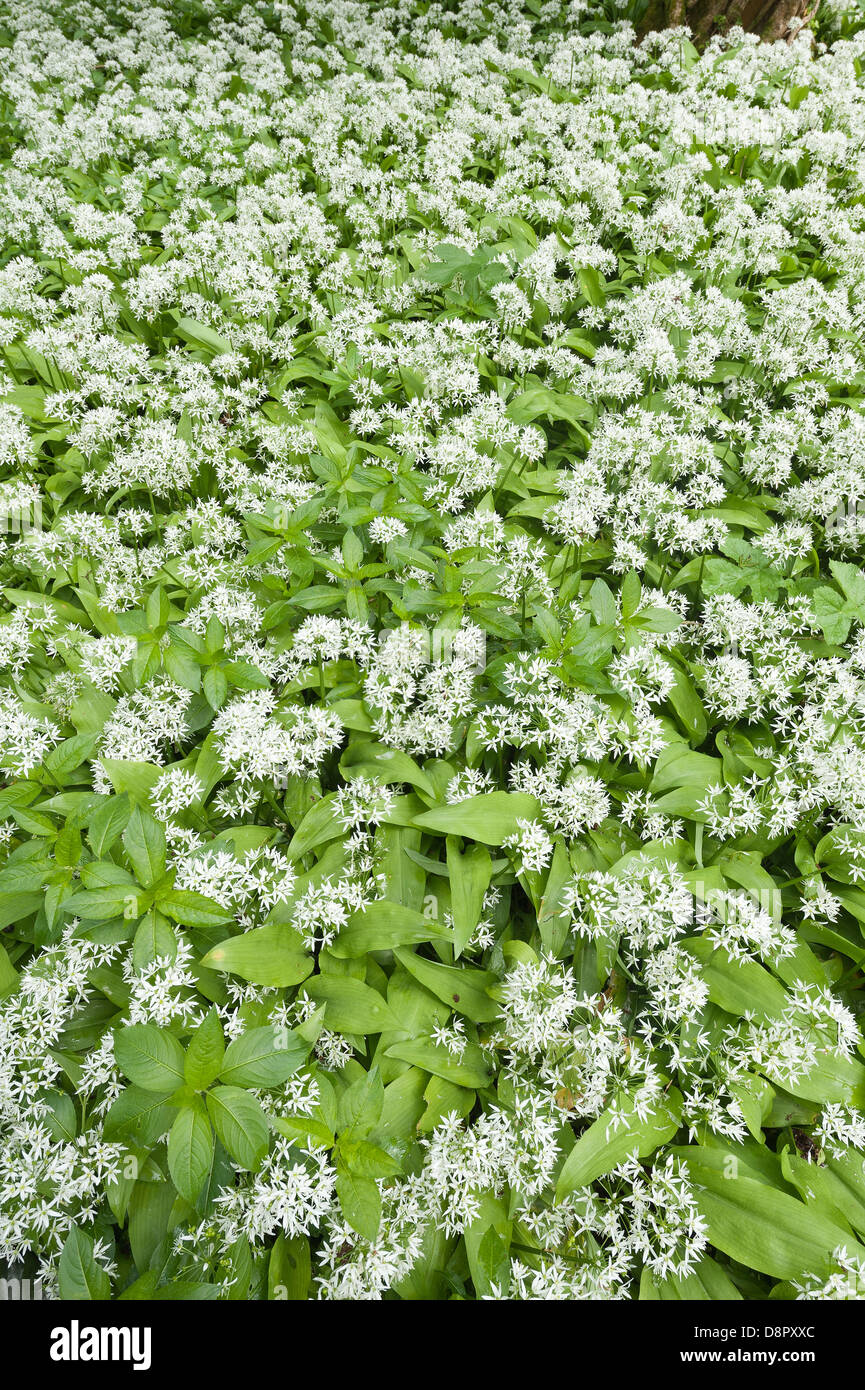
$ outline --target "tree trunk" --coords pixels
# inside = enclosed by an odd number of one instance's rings
[[[817,6],[817,0],[650,0],[650,4],[639,26],[641,36],[653,30],[686,25],[691,28],[695,43],[702,45],[714,34],[724,32],[736,25],[758,34],[764,41],[791,40],[799,29],[812,18]]]

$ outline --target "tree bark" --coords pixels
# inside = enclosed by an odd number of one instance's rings
[[[736,25],[759,35],[762,40],[769,42],[780,40],[790,42],[798,30],[812,18],[817,8],[817,0],[652,0],[638,28],[642,37],[650,31],[685,25],[691,28],[695,43],[702,45],[715,34],[724,32]]]

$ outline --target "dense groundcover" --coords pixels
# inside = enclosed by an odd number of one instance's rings
[[[630,22],[580,1],[476,4],[7,0],[0,8],[0,513],[3,521],[0,710],[0,1259],[60,1298],[736,1299],[861,1297],[865,1292],[865,1069],[860,1029],[865,943],[865,313],[865,35],[852,15],[831,11],[813,35],[767,46],[737,29],[699,53],[680,29],[636,43]]]

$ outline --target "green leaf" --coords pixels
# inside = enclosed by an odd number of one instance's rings
[[[642,1271],[639,1296],[640,1300],[667,1301],[742,1301],[742,1295],[720,1264],[708,1256],[704,1256],[696,1265],[691,1273],[681,1276],[672,1275],[665,1279],[660,1279],[647,1268]]]
[[[179,1193],[189,1202],[194,1205],[209,1173],[214,1151],[213,1133],[205,1115],[198,1107],[186,1106],[179,1111],[170,1131],[167,1148],[168,1167],[173,1181]]]
[[[226,676],[221,668],[217,666],[211,666],[205,671],[202,684],[204,694],[212,709],[218,711],[225,702],[228,694],[228,682]]]
[[[176,334],[197,348],[205,349],[214,354],[223,354],[232,352],[231,344],[214,330],[207,325],[186,317],[182,317],[178,321],[176,327]]]
[[[401,1060],[459,1086],[471,1089],[480,1089],[489,1083],[490,1077],[483,1054],[477,1045],[468,1043],[459,1059],[443,1045],[435,1044],[430,1039],[415,1039],[394,1044],[387,1049],[386,1055]]]
[[[361,981],[348,977],[327,974],[316,976],[305,983],[304,992],[317,1003],[326,1005],[324,1026],[338,1032],[364,1035],[399,1029],[400,1022],[379,993]]]
[[[269,1143],[269,1129],[266,1117],[256,1099],[246,1091],[234,1086],[219,1085],[206,1093],[207,1109],[217,1136],[231,1158],[241,1169],[256,1170],[266,1153]]]
[[[387,748],[377,743],[360,741],[356,743],[350,743],[340,762],[340,770],[347,779],[363,777],[384,785],[407,783],[413,786],[432,799],[435,794],[433,786],[426,774],[410,756],[400,750]]]
[[[708,986],[710,999],[728,1012],[743,1016],[748,1012],[766,1019],[782,1017],[790,1002],[790,998],[783,986],[758,962],[751,960],[731,960],[724,949],[717,947],[709,937],[687,938],[682,944],[700,963],[702,977]]]
[[[58,1264],[58,1282],[60,1298],[66,1301],[80,1301],[109,1300],[111,1291],[109,1276],[97,1263],[94,1256],[92,1239],[77,1226],[73,1225],[63,1247]]]
[[[341,1138],[338,1145],[338,1161],[357,1176],[379,1179],[383,1179],[395,1175],[401,1171],[400,1166],[388,1152],[364,1139],[352,1140]]]
[[[184,1066],[184,1075],[186,1084],[196,1090],[205,1090],[219,1076],[225,1051],[223,1030],[217,1010],[214,1006],[209,1011],[193,1035],[187,1047]]]
[[[310,1050],[310,1045],[295,1033],[269,1025],[251,1029],[232,1041],[227,1048],[219,1075],[222,1082],[235,1085],[267,1088],[281,1085],[302,1066]]]
[[[56,781],[65,782],[73,772],[89,759],[98,741],[98,735],[88,733],[78,735],[64,740],[50,751],[44,760],[44,766]]]
[[[141,972],[159,958],[175,959],[178,945],[176,933],[166,918],[152,908],[144,914],[136,931],[133,943],[132,959],[135,969]]]
[[[500,846],[504,840],[515,833],[520,819],[538,819],[542,809],[535,797],[526,794],[496,791],[468,798],[461,802],[430,811],[415,817],[413,823],[416,827],[446,835],[461,835],[486,845]]]
[[[492,1294],[506,1295],[510,1285],[510,1259],[507,1247],[496,1231],[494,1226],[490,1224],[481,1239],[474,1259],[470,1261],[470,1267],[476,1295],[479,1299]]]
[[[345,927],[341,928],[336,939],[329,949],[336,958],[357,959],[373,951],[392,950],[396,947],[427,942],[438,939],[446,940],[449,934],[433,920],[420,913],[387,900],[379,900],[351,917]]]
[[[339,818],[337,804],[333,795],[329,795],[314,804],[307,812],[288,846],[287,854],[290,859],[295,861],[319,846],[337,838],[341,838],[344,832],[342,823]]]
[[[488,851],[481,845],[473,845],[463,854],[459,853],[455,840],[448,836],[446,850],[451,892],[451,907],[454,925],[453,930],[454,955],[458,958],[466,946],[481,918],[484,900],[492,874],[492,861]]]
[[[132,804],[126,791],[120,796],[109,796],[106,802],[94,811],[88,822],[88,839],[90,846],[97,859],[102,859],[127,825],[132,812]]]
[[[577,428],[583,435],[582,422],[594,423],[595,410],[587,400],[575,395],[565,395],[543,387],[537,387],[523,393],[510,402],[507,408],[509,418],[521,424],[529,423],[539,418],[546,418],[555,421],[563,421]]]
[[[615,1115],[623,1117],[618,1123],[614,1123],[614,1110],[609,1108],[582,1134],[568,1155],[557,1182],[556,1197],[560,1200],[578,1188],[583,1188],[633,1155],[644,1158],[674,1136],[681,1122],[681,1096],[675,1088],[671,1088],[660,1104],[643,1119],[638,1115],[631,1095],[623,1096],[615,1108]]]
[[[350,1137],[356,1139],[366,1137],[379,1121],[384,1107],[385,1093],[379,1068],[375,1065],[352,1082],[339,1099],[336,1122],[343,1138]]]
[[[113,786],[118,794],[128,793],[134,803],[146,809],[149,805],[151,793],[156,782],[163,772],[162,768],[153,764],[141,761],[130,761],[101,758],[100,762]]]
[[[139,1181],[135,1184],[129,1203],[128,1224],[128,1235],[134,1261],[139,1271],[144,1271],[167,1232],[177,1197],[176,1190],[170,1181]]]
[[[622,617],[627,620],[639,610],[642,597],[642,586],[637,570],[629,570],[622,583],[621,598]]]
[[[190,890],[171,889],[160,894],[157,899],[160,910],[177,922],[187,926],[202,927],[222,925],[232,919],[232,914],[224,909],[219,903],[200,893]]]
[[[499,982],[496,974],[469,966],[453,967],[429,961],[413,952],[398,949],[394,953],[399,962],[424,986],[456,1012],[469,1018],[476,1023],[490,1022],[499,1015],[499,1007],[486,991]]]
[[[252,983],[270,987],[287,987],[299,984],[308,977],[314,967],[313,957],[304,951],[300,937],[294,929],[286,924],[272,923],[224,940],[207,953],[201,963],[206,968],[233,973]]]
[[[114,1050],[119,1068],[132,1082],[148,1091],[171,1091],[184,1083],[184,1053],[177,1039],[167,1032],[150,1024],[136,1024],[118,1030],[114,1036]]]
[[[336,1190],[341,1210],[346,1222],[362,1237],[371,1242],[375,1241],[381,1221],[381,1199],[376,1182],[372,1179],[359,1176],[343,1167],[337,1174],[336,1183]]]
[[[169,1097],[174,1094],[176,1087],[157,1092],[132,1085],[121,1092],[107,1113],[104,1124],[105,1136],[110,1139],[119,1136],[130,1138],[145,1147],[151,1146],[169,1130],[175,1111],[174,1107],[168,1104]]]
[[[277,1236],[271,1251],[268,1267],[268,1300],[303,1301],[307,1299],[311,1283],[311,1259],[309,1241],[305,1235],[289,1238],[281,1231]]]
[[[151,888],[164,876],[166,863],[166,842],[164,830],[159,820],[137,805],[132,812],[122,837],[123,845],[132,868],[140,884],[146,888]]]
[[[19,978],[18,973],[12,965],[5,947],[0,944],[0,1000],[16,990]]]
[[[728,1168],[728,1174],[708,1162],[702,1149],[695,1147],[684,1154],[700,1211],[706,1221],[708,1238],[717,1249],[750,1268],[780,1279],[796,1279],[806,1275],[828,1278],[834,1267],[833,1252],[839,1247],[846,1248],[851,1257],[859,1261],[865,1260],[865,1249],[840,1225],[808,1207],[798,1198],[747,1177],[735,1175],[735,1168]]]

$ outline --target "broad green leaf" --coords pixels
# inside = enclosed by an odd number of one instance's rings
[[[214,1143],[210,1123],[201,1109],[187,1105],[179,1111],[170,1131],[167,1148],[168,1167],[173,1181],[179,1193],[190,1203],[194,1204],[209,1173],[213,1155]]]
[[[132,808],[128,795],[124,793],[108,798],[94,813],[88,820],[87,837],[94,855],[101,859],[108,852],[128,823]]]
[[[827,1279],[834,1266],[834,1250],[844,1247],[855,1260],[865,1260],[865,1250],[842,1226],[807,1206],[798,1198],[747,1177],[725,1174],[701,1161],[701,1150],[696,1147],[685,1158],[699,1208],[706,1222],[709,1241],[719,1250],[748,1267],[780,1279],[797,1279],[809,1274]]]
[[[205,349],[212,353],[219,354],[230,353],[232,349],[231,344],[207,325],[190,318],[182,317],[177,322],[176,331],[179,336],[196,348]]]
[[[279,1232],[271,1250],[268,1266],[268,1300],[303,1301],[307,1299],[311,1283],[311,1256],[308,1236],[302,1235],[289,1238],[283,1232]]]
[[[188,926],[203,927],[222,925],[232,920],[232,914],[224,909],[218,902],[200,893],[190,890],[173,889],[159,894],[158,903],[160,910],[175,921]]]
[[[468,1043],[460,1057],[455,1056],[445,1046],[433,1043],[430,1039],[418,1039],[397,1043],[387,1049],[387,1056],[396,1058],[460,1086],[478,1090],[487,1085],[490,1079],[488,1068],[480,1049],[476,1044]]]
[[[152,888],[164,874],[166,863],[166,844],[164,828],[154,816],[137,805],[133,810],[122,836],[123,845],[132,868],[139,882],[146,888]]]
[[[177,1039],[167,1032],[150,1024],[137,1024],[118,1029],[114,1036],[114,1050],[119,1068],[132,1082],[146,1090],[161,1092],[172,1091],[184,1083],[184,1052]]]
[[[378,900],[354,915],[340,931],[330,949],[334,956],[344,959],[357,959],[372,951],[392,950],[398,947],[448,938],[448,933],[432,919],[397,903],[386,900]]]
[[[622,1096],[614,1108],[609,1108],[584,1131],[568,1155],[557,1182],[556,1195],[559,1200],[576,1190],[586,1186],[621,1163],[630,1156],[646,1157],[674,1136],[681,1122],[681,1096],[675,1088],[670,1088],[661,1102],[641,1118],[630,1095]]]
[[[95,1259],[92,1239],[80,1227],[73,1225],[61,1252],[58,1267],[58,1282],[60,1298],[67,1301],[109,1300],[111,1291],[109,1276]]]
[[[372,1179],[357,1175],[343,1167],[337,1174],[336,1191],[342,1213],[347,1223],[362,1237],[367,1241],[374,1242],[378,1233],[381,1219],[381,1199],[376,1182]]]
[[[222,1082],[232,1085],[266,1088],[279,1086],[301,1067],[309,1053],[311,1047],[295,1033],[271,1025],[251,1029],[230,1042],[226,1049],[219,1075]]]
[[[648,1268],[644,1268],[641,1275],[639,1297],[640,1301],[741,1301],[742,1295],[720,1264],[709,1256],[704,1256],[696,1265],[692,1272],[681,1276],[671,1275],[663,1279],[657,1278]]]
[[[317,1003],[325,1005],[325,1027],[334,1031],[355,1034],[373,1034],[399,1028],[399,1021],[379,993],[361,981],[348,977],[327,974],[315,976],[304,983],[304,992]]]
[[[522,793],[494,791],[424,813],[414,818],[414,826],[445,835],[460,835],[486,845],[499,846],[518,829],[518,821],[537,819],[541,816],[541,804],[532,796]]]
[[[154,1091],[131,1084],[121,1092],[108,1111],[104,1125],[106,1138],[111,1139],[121,1136],[129,1138],[145,1147],[151,1146],[169,1130],[176,1110],[167,1102],[176,1089],[174,1085],[162,1091]]]
[[[399,962],[424,986],[456,1012],[469,1018],[476,1023],[490,1022],[499,1015],[499,1007],[486,991],[498,982],[498,977],[489,971],[483,971],[471,966],[453,967],[429,961],[412,951],[398,949],[394,953]]]
[[[208,1012],[187,1045],[184,1066],[184,1076],[186,1084],[196,1090],[205,1090],[219,1076],[225,1051],[223,1030],[217,1010],[214,1006]]]
[[[246,1091],[234,1086],[218,1085],[206,1093],[207,1110],[217,1136],[231,1158],[242,1169],[255,1170],[267,1152],[269,1140],[269,1129],[267,1120],[257,1100]]]
[[[479,922],[482,914],[484,899],[492,874],[492,861],[488,851],[481,845],[474,844],[461,854],[453,837],[448,836],[446,849],[451,893],[451,907],[454,925],[453,930],[454,953],[457,958],[461,955]]]
[[[204,967],[235,974],[252,983],[270,987],[286,987],[298,984],[307,978],[314,966],[313,957],[304,951],[301,939],[295,930],[286,924],[272,923],[226,939],[210,950],[201,962]]]

